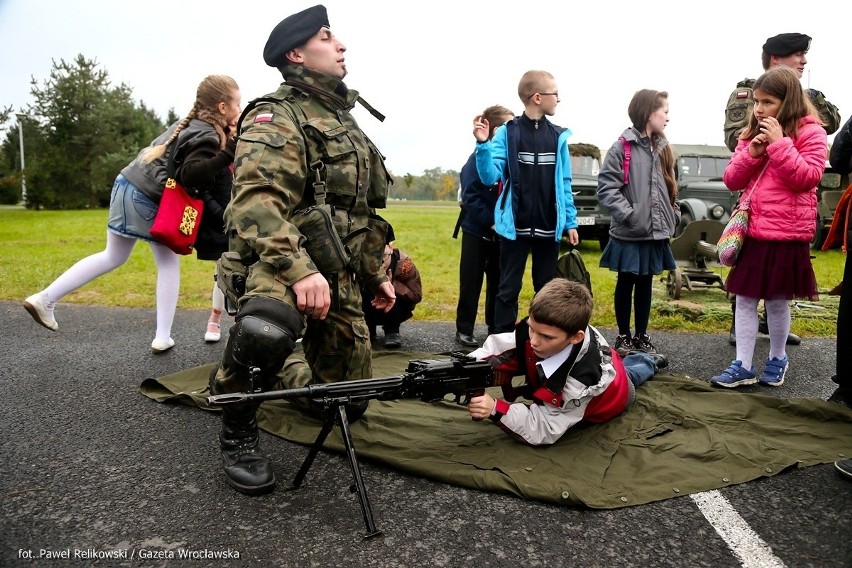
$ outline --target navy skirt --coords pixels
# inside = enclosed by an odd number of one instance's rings
[[[669,240],[637,241],[625,241],[610,237],[609,241],[602,254],[599,266],[618,272],[626,272],[641,275],[656,275],[676,268],[676,263],[671,250]]]
[[[819,300],[817,285],[810,257],[809,243],[796,242],[769,241],[747,238],[735,265],[731,270],[726,282],[726,288],[729,293],[753,298],[768,299],[784,299],[791,300],[795,298],[814,300]]]

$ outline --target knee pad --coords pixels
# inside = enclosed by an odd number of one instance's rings
[[[302,317],[292,306],[270,298],[256,297],[247,300],[238,313],[236,324],[231,328],[228,342],[225,349],[223,359],[236,373],[249,378],[252,367],[260,368],[260,377],[271,377],[281,370],[286,360],[295,348],[295,341],[302,331]]]

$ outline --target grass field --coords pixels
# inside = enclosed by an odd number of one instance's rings
[[[107,210],[63,211],[27,211],[19,209],[0,209],[0,299],[18,301],[44,287],[77,261],[105,248]],[[416,320],[454,321],[457,298],[460,242],[451,238],[459,210],[455,202],[391,202],[384,215],[395,227],[397,246],[412,256],[422,275],[425,300],[414,310]],[[64,298],[63,303],[153,308],[156,271],[148,245],[140,241],[126,264],[86,285]],[[717,288],[688,291],[684,288],[680,301],[671,300],[666,293],[665,273],[655,281],[651,329],[712,332],[726,331],[730,324],[730,308],[724,291]],[[794,306],[793,330],[803,335],[834,336],[838,297],[825,294],[841,280],[845,256],[841,251],[815,252],[814,266],[822,300]],[[591,274],[596,307],[593,322],[602,327],[615,327],[612,297],[616,274],[598,267],[601,250],[596,242],[583,242],[579,248]],[[179,309],[208,309],[214,263],[188,256],[181,259],[181,291]],[[520,299],[521,311],[529,304],[532,294],[529,273]],[[718,268],[723,278],[729,269]]]

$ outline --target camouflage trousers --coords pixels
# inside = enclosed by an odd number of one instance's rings
[[[335,275],[325,277],[329,280],[332,306],[324,320],[307,319],[302,340],[304,359],[298,355],[290,356],[276,376],[264,378],[263,390],[298,388],[314,383],[323,383],[370,378],[372,374],[369,333],[363,314],[360,288],[351,272],[344,270]],[[241,300],[241,304],[254,296],[268,296],[296,308],[296,298],[292,288],[276,277],[271,267],[261,262],[252,266],[246,284],[246,293]],[[224,359],[215,376],[216,393],[240,392],[251,388],[249,378],[228,368]]]

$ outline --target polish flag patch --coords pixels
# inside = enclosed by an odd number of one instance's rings
[[[737,91],[736,97],[737,99],[741,99],[748,98],[749,93],[747,92],[749,91],[739,91],[738,93]]]
[[[254,120],[254,123],[271,122],[273,119],[273,113],[269,112],[271,113],[261,113],[257,114]]]

